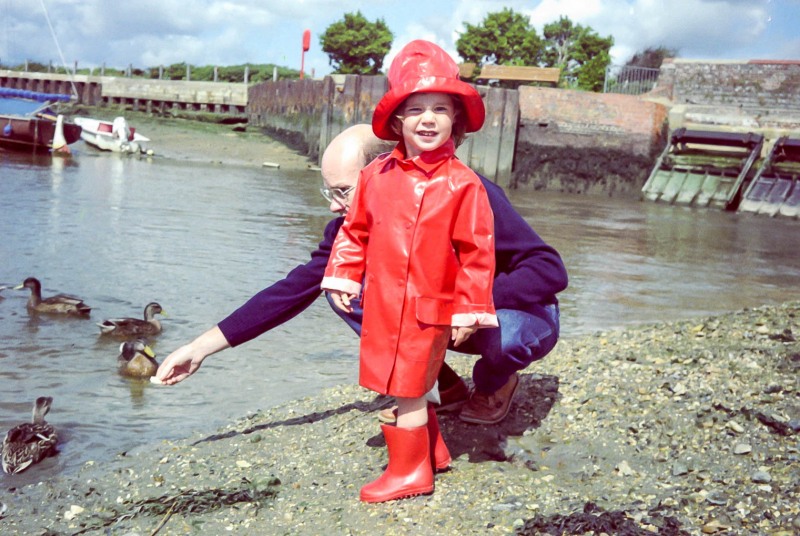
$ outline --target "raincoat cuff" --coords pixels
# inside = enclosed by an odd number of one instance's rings
[[[452,316],[451,325],[454,327],[469,327],[474,326],[481,328],[498,327],[499,325],[496,315],[488,313],[465,313],[461,314],[455,314]]]
[[[351,280],[343,278],[331,277],[325,277],[322,279],[321,286],[322,290],[326,291],[335,290],[351,294],[360,294],[362,286],[361,284]]]

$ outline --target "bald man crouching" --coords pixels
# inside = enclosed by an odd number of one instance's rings
[[[567,273],[558,252],[543,241],[511,205],[502,189],[484,177],[480,178],[486,189],[494,216],[496,265],[493,295],[500,327],[480,330],[454,351],[480,356],[473,368],[474,389],[471,393],[465,382],[445,362],[438,377],[440,400],[439,412],[461,409],[459,417],[467,423],[495,424],[506,417],[519,383],[518,372],[549,353],[558,341],[560,327],[557,294],[567,287]],[[282,324],[308,308],[317,298],[334,239],[346,216],[361,169],[376,156],[392,147],[375,136],[369,124],[351,126],[334,138],[324,152],[321,163],[324,187],[320,190],[336,217],[326,226],[323,239],[307,263],[296,267],[283,279],[262,290],[214,327],[170,354],[158,368],[157,378],[167,385],[179,383],[197,371],[206,357],[225,349],[243,344]],[[350,314],[333,308],[357,334],[361,332],[362,311],[357,300]],[[386,423],[395,419],[390,408],[380,413],[379,418]]]

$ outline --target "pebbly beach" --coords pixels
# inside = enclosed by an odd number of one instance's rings
[[[790,301],[705,317],[636,326],[561,340],[551,355],[525,370],[509,417],[497,426],[467,425],[451,413],[441,416],[442,431],[455,461],[451,469],[437,475],[434,494],[371,506],[358,501],[359,486],[375,477],[387,461],[376,414],[392,401],[350,384],[246,415],[220,429],[200,431],[184,439],[145,445],[103,461],[89,461],[75,473],[21,488],[6,479],[0,497],[0,531],[4,534],[556,534],[800,534],[800,405],[798,375],[800,368],[800,302]],[[315,164],[277,141],[254,132],[238,132],[227,126],[142,117],[131,122],[154,141],[155,157],[217,164],[259,166],[266,162],[305,169]],[[468,379],[473,358],[451,354],[447,362]]]

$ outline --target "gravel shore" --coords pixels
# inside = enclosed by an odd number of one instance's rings
[[[77,474],[19,489],[6,487],[2,495],[1,534],[246,534],[440,535],[445,534],[727,534],[791,535],[800,533],[800,383],[800,342],[800,301],[711,317],[631,328],[561,341],[550,356],[526,370],[509,417],[497,426],[466,425],[453,415],[441,416],[442,431],[455,460],[450,470],[437,475],[434,494],[375,506],[358,502],[358,488],[379,475],[387,458],[375,413],[392,402],[356,386],[344,386],[254,414],[213,433],[143,447],[103,463],[88,462]],[[468,378],[472,358],[453,354],[447,358],[458,372]]]

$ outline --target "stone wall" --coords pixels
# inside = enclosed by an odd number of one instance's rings
[[[800,61],[757,60],[743,61],[705,61],[672,59],[666,61],[662,66],[659,77],[659,85],[669,89],[668,96],[676,104],[691,104],[733,106],[754,109],[800,111]]]
[[[672,59],[662,65],[655,93],[671,101],[673,110],[670,119],[671,129],[680,127],[720,129],[741,132],[751,131],[764,134],[770,140],[782,135],[796,135],[800,129],[800,61],[785,60],[707,61]]]
[[[603,193],[609,195],[638,193],[648,176],[656,155],[665,146],[668,108],[662,104],[647,101],[635,96],[616,94],[603,94],[561,89],[523,86],[519,88],[520,120],[514,168],[514,186],[556,190],[575,193]]]

